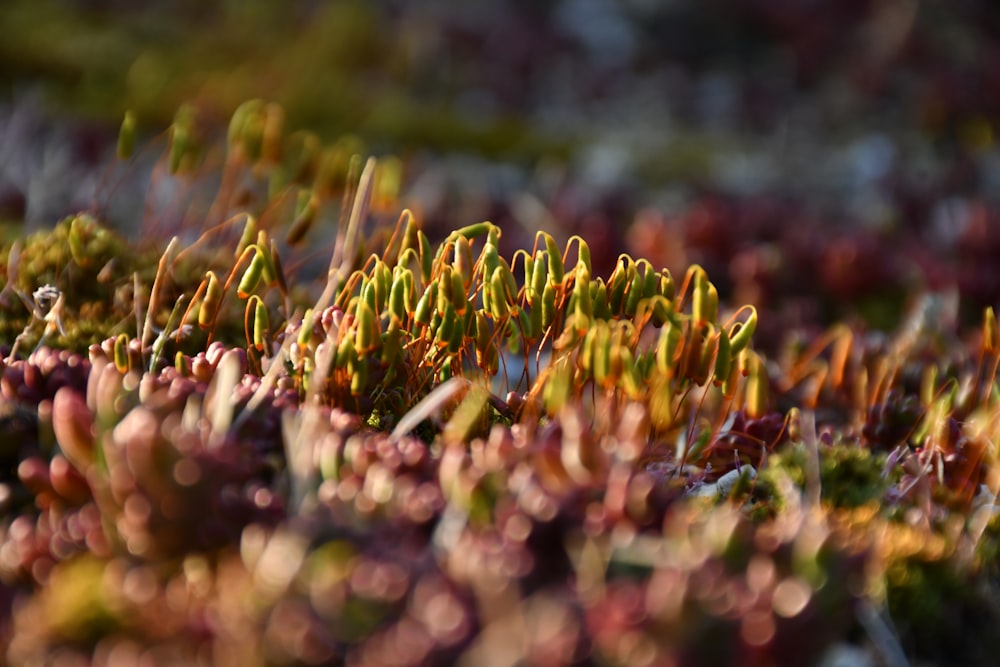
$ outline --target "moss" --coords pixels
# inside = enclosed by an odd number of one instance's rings
[[[64,303],[60,316],[62,332],[51,334],[47,342],[56,347],[82,352],[90,345],[118,332],[131,317],[130,325],[134,327],[132,295],[133,274],[138,273],[141,284],[150,285],[156,267],[155,254],[131,246],[121,237],[87,213],[63,219],[50,230],[34,233],[25,239],[16,266],[9,267],[11,245],[0,248],[0,272],[15,275],[15,282],[9,288],[0,307],[0,344],[10,345],[33,322],[29,307],[34,291],[45,285],[54,286],[62,295]],[[38,343],[43,328],[37,323],[21,342],[21,349],[29,349]]]
[[[819,449],[821,500],[836,508],[856,508],[881,500],[893,481],[892,477],[883,477],[886,456],[853,444],[840,443],[829,446],[821,445]],[[784,507],[784,499],[780,497],[779,477],[786,476],[800,489],[805,489],[809,456],[805,443],[794,442],[789,444],[769,460],[757,484],[758,495],[762,500],[755,509],[759,516],[766,516],[770,512]],[[770,497],[773,507],[763,501]]]
[[[978,573],[958,567],[953,558],[931,559],[917,555],[891,563],[886,573],[886,599],[889,613],[908,653],[932,660],[937,664],[991,664],[1000,648],[1000,640],[994,630],[1000,619],[996,606],[996,586]]]

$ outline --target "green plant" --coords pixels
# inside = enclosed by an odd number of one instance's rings
[[[963,342],[938,322],[934,298],[893,336],[869,337],[841,324],[771,359],[755,351],[756,307],[726,308],[703,266],[693,265],[680,279],[623,253],[607,276],[596,275],[587,241],[537,232],[532,247],[501,255],[501,228],[487,220],[431,238],[411,210],[389,219],[401,185],[399,161],[360,158],[346,141],[326,148],[301,133],[285,137],[280,107],[251,100],[233,115],[222,153],[190,107],[178,112],[156,177],[197,188],[218,172],[218,190],[193,210],[204,224],[181,220],[162,252],[138,251],[86,212],[63,221],[51,232],[8,248],[0,427],[9,444],[0,455],[0,582],[17,599],[6,657],[21,665],[67,655],[88,659],[139,645],[191,662],[211,658],[262,664],[345,662],[442,664],[510,652],[511,660],[561,665],[595,660],[605,664],[800,664],[820,661],[848,642],[889,663],[905,654],[983,662],[992,639],[954,646],[955,618],[991,623],[996,547],[997,327],[992,309],[984,310],[981,329]],[[134,149],[136,127],[127,116],[118,145],[123,159]],[[168,609],[161,623],[143,610]]]

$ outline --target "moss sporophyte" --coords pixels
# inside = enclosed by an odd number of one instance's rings
[[[765,321],[751,303],[734,308],[700,264],[676,274],[624,253],[602,272],[584,238],[543,231],[514,253],[501,252],[504,230],[487,220],[438,234],[398,203],[405,173],[397,158],[372,159],[284,132],[281,108],[254,100],[236,110],[220,149],[191,106],[178,111],[156,178],[218,188],[164,238],[131,242],[97,212],[83,212],[4,249],[6,283],[0,295],[0,344],[5,345],[0,386],[0,585],[16,599],[2,643],[11,664],[42,664],[58,655],[105,656],[148,648],[193,664],[206,658],[243,664],[338,663],[467,664],[503,648],[512,662],[646,664],[811,664],[854,642],[885,663],[907,653],[938,655],[941,615],[995,619],[997,391],[1000,352],[993,309],[983,311],[981,328],[961,340],[937,318],[916,316],[892,335],[873,336],[843,323],[768,357],[753,340]],[[141,150],[141,128],[127,115],[117,149],[123,161]]]

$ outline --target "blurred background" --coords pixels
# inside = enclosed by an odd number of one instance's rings
[[[705,265],[728,302],[757,302],[777,329],[821,327],[841,317],[890,328],[916,296],[930,290],[950,295],[954,317],[978,318],[983,305],[999,305],[1000,159],[995,136],[1000,102],[1000,6],[987,0],[512,0],[508,2],[275,0],[206,2],[194,0],[4,0],[0,5],[0,219],[16,228],[49,225],[68,213],[129,195],[127,178],[108,185],[117,127],[126,110],[133,110],[147,142],[166,130],[180,105],[193,102],[205,122],[222,129],[238,103],[255,96],[283,104],[288,129],[310,128],[325,141],[350,140],[369,154],[400,156],[406,168],[401,203],[418,209],[429,227],[444,229],[488,218],[504,226],[506,244],[530,244],[536,229],[547,228],[563,243],[574,232],[588,239],[605,276],[623,250],[680,272],[693,261]]]

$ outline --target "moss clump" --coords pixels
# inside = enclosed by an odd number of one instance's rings
[[[10,345],[31,324],[35,290],[47,285],[55,287],[63,298],[58,327],[49,332],[48,343],[58,348],[79,351],[115,333],[133,313],[134,274],[138,273],[140,283],[148,287],[155,271],[155,254],[134,247],[91,215],[83,213],[62,220],[50,230],[37,232],[26,238],[19,252],[12,253],[10,244],[0,249],[0,272],[14,279],[6,287],[0,307],[0,345]],[[29,350],[38,343],[43,327],[35,326],[22,340],[20,348]]]
[[[886,570],[886,603],[905,650],[909,653],[931,659],[937,664],[989,664],[1000,649],[1000,641],[994,629],[1000,620],[996,605],[996,584],[979,572],[959,567],[952,554],[941,555],[917,554],[892,562]]]
[[[834,507],[847,509],[860,507],[880,500],[893,482],[892,476],[884,475],[886,456],[852,444],[838,443],[831,445],[818,446],[820,496],[822,501]],[[800,441],[790,443],[770,459],[763,471],[757,485],[757,494],[763,496],[770,495],[775,509],[779,510],[785,506],[785,499],[781,497],[779,477],[787,476],[798,489],[806,489],[810,456],[806,445]]]

